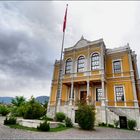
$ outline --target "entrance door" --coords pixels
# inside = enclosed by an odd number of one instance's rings
[[[127,128],[127,118],[124,116],[119,116],[120,126],[120,128]]]
[[[87,93],[87,91],[81,91],[80,94],[80,100],[82,103],[86,103]]]

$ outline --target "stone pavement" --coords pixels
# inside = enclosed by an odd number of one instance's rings
[[[77,128],[73,128],[66,130],[58,132],[37,132],[22,130],[9,128],[8,126],[4,126],[0,121],[0,139],[140,139],[140,131],[133,131],[117,129],[113,128],[108,128],[98,127],[94,128],[97,130],[93,131],[84,131]]]

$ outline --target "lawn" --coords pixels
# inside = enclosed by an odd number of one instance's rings
[[[14,125],[7,125],[11,128],[20,129],[24,130],[35,131],[41,132],[36,128],[23,126],[18,124],[16,124]],[[47,132],[56,132],[65,130],[70,129],[69,127],[65,127],[65,126],[60,124],[58,127],[54,128],[50,128],[50,131]]]

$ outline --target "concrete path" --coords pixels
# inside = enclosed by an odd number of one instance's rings
[[[140,139],[140,131],[135,131],[123,130],[111,128],[96,127],[95,129],[97,130],[93,131],[84,131],[77,128],[73,128],[66,130],[58,132],[37,132],[22,130],[9,128],[8,126],[4,126],[4,125],[0,123],[0,139]]]

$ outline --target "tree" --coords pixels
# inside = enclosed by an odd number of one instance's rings
[[[47,111],[48,104],[48,101],[45,101],[43,105],[44,109],[45,107]]]
[[[15,99],[12,99],[12,104],[17,107],[21,106],[21,105],[25,104],[26,100],[23,96],[16,96]]]
[[[78,107],[78,109],[76,113],[76,119],[79,125],[82,129],[88,130],[92,130],[94,128],[95,118],[95,110],[94,106],[84,104],[80,104]]]
[[[37,102],[33,96],[32,96],[30,100],[28,100],[30,101],[25,104],[24,116],[22,116],[26,119],[38,119],[44,115],[46,114],[46,110],[45,109],[41,104]]]
[[[8,107],[5,105],[0,105],[0,113],[2,116],[6,116],[10,111]]]

